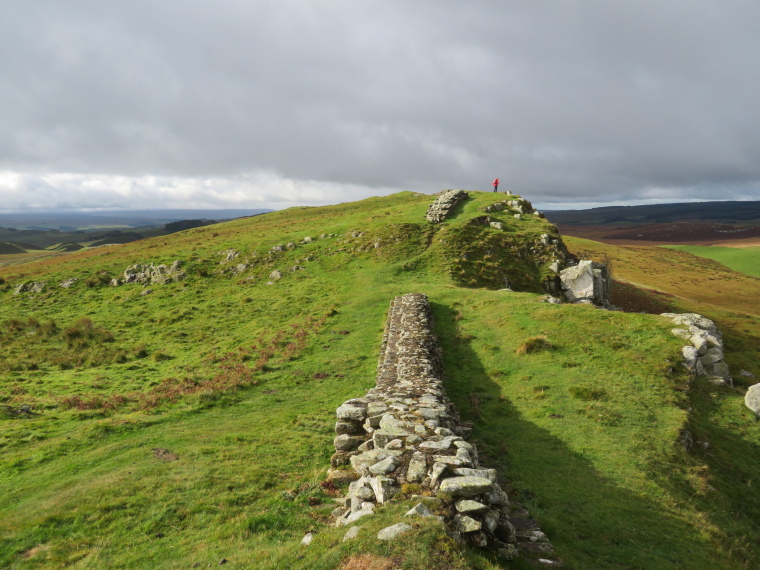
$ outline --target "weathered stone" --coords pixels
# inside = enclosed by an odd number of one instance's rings
[[[426,441],[419,445],[420,450],[437,451],[444,451],[448,450],[452,446],[452,442],[451,438],[447,437],[439,441]]]
[[[335,436],[334,440],[334,444],[336,451],[351,451],[355,449],[364,442],[364,438],[357,436],[353,436],[346,434]]]
[[[456,475],[461,476],[480,477],[489,479],[491,482],[495,483],[497,478],[497,473],[495,469],[482,469],[462,468],[458,468],[453,471]]]
[[[484,532],[476,532],[469,535],[470,540],[473,545],[480,548],[485,548],[488,544],[488,538]]]
[[[282,278],[282,274],[279,270],[275,270],[271,272],[269,276],[269,280],[274,281],[278,280]]]
[[[409,445],[416,445],[423,441],[423,439],[419,436],[415,434],[412,434],[406,438],[406,443]]]
[[[724,383],[728,385],[732,385],[732,380],[730,375],[730,371],[728,366],[724,361],[720,361],[705,366],[706,375],[712,377],[722,379]]]
[[[373,515],[375,511],[368,509],[360,509],[342,520],[342,524],[345,525],[351,524],[359,520],[364,517]]]
[[[453,521],[455,529],[463,533],[467,533],[479,531],[482,527],[482,523],[479,521],[469,516],[465,515],[458,515],[460,514],[454,516]]]
[[[390,456],[369,467],[369,472],[375,475],[385,475],[393,471],[398,467],[399,463],[398,459],[394,456]]]
[[[397,493],[398,489],[394,484],[394,480],[384,476],[377,476],[370,480],[371,487],[375,494],[375,497],[378,503],[385,503]]]
[[[684,358],[684,363],[688,369],[694,371],[696,367],[698,360],[699,355],[696,348],[692,346],[684,346],[682,349],[682,354]]]
[[[699,355],[705,355],[708,349],[708,344],[706,339],[698,335],[693,335],[690,339],[690,341]]]
[[[483,517],[483,525],[485,530],[489,533],[493,534],[498,526],[500,519],[500,512],[493,510],[489,510]]]
[[[380,449],[374,449],[360,454],[354,455],[350,458],[350,464],[356,471],[361,472],[362,469],[367,469],[372,465],[390,456],[397,456],[401,455],[401,451]]]
[[[425,454],[420,452],[415,452],[412,457],[409,463],[406,475],[406,479],[408,482],[415,483],[422,482],[426,474],[427,467]]]
[[[339,420],[335,425],[335,432],[337,435],[341,435],[345,434],[354,435],[363,433],[362,425],[360,422],[348,420]]]
[[[576,266],[568,267],[560,272],[561,286],[567,299],[571,302],[589,301],[601,305],[608,304],[609,278],[607,268],[603,264],[587,260],[582,260]]]
[[[376,447],[381,448],[391,441],[398,438],[403,438],[409,435],[407,431],[400,428],[391,427],[384,429],[379,429],[374,432],[372,436]]]
[[[335,468],[348,465],[350,464],[350,460],[354,453],[341,451],[338,451],[333,454],[330,461],[332,467]]]
[[[750,386],[745,395],[744,401],[747,408],[748,408],[756,414],[756,417],[760,418],[760,383]]]
[[[359,476],[357,473],[351,470],[332,468],[328,470],[327,479],[336,483],[340,484],[345,483],[349,483],[357,479]]]
[[[361,444],[357,449],[358,452],[363,453],[374,449],[374,441],[370,439]]]
[[[468,499],[462,499],[455,502],[455,507],[457,511],[462,514],[483,514],[489,511],[489,507],[477,501],[472,500]]]
[[[367,408],[349,404],[344,404],[336,410],[337,419],[346,420],[353,420],[363,422],[367,414]]]
[[[719,348],[709,348],[704,355],[700,357],[700,360],[704,366],[707,366],[719,362],[723,360],[723,351]]]
[[[419,503],[411,509],[405,513],[405,516],[435,517],[435,514],[423,503]]]
[[[398,450],[403,449],[404,445],[404,441],[400,439],[394,439],[389,442],[385,445],[385,449],[396,450]]]
[[[360,526],[353,526],[346,532],[344,536],[343,541],[344,542],[354,539],[358,536],[359,532],[362,527]]]
[[[490,222],[490,227],[491,227],[498,230],[503,230],[503,224],[500,222]]]
[[[434,463],[433,467],[431,471],[430,487],[435,487],[439,480],[442,476],[449,466],[443,463]]]
[[[400,523],[387,527],[378,532],[377,538],[383,541],[387,541],[392,540],[403,534],[412,530],[414,528],[410,525],[405,523]]]
[[[486,493],[491,490],[493,484],[490,480],[483,477],[469,476],[458,477],[447,478],[443,480],[440,486],[440,492],[445,493],[454,497],[470,497]]]

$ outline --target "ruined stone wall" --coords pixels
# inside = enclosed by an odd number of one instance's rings
[[[695,313],[664,313],[660,315],[667,318],[680,327],[671,330],[672,334],[689,342],[682,350],[685,366],[696,376],[705,378],[713,384],[733,386],[733,382],[728,365],[723,360],[723,350],[722,333],[712,320]]]
[[[413,293],[396,298],[391,304],[379,360],[376,385],[365,396],[347,401],[337,409],[335,452],[332,458],[331,478],[351,481],[347,494],[335,512],[336,524],[351,526],[346,538],[355,537],[360,530],[356,528],[361,519],[372,515],[376,508],[400,493],[403,485],[416,491],[411,497],[419,502],[406,516],[438,516],[454,538],[479,547],[492,548],[505,558],[512,558],[521,552],[547,565],[558,565],[551,544],[524,509],[512,509],[507,495],[497,481],[497,471],[480,465],[476,446],[465,440],[470,430],[461,424],[457,412],[444,392],[441,353],[433,330],[429,305],[425,295]],[[388,540],[413,528],[404,521],[380,531],[378,540]]]
[[[458,203],[468,197],[467,191],[461,190],[446,190],[438,195],[435,201],[429,207],[426,214],[426,219],[432,223],[439,223],[444,221],[452,208]]]

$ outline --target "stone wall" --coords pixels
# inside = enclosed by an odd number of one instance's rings
[[[733,382],[728,365],[723,361],[723,349],[722,334],[713,321],[695,313],[676,314],[672,313],[665,313],[661,315],[668,318],[675,324],[680,326],[670,331],[675,335],[689,342],[682,350],[685,366],[698,377],[704,377],[713,384],[733,386]]]
[[[467,191],[461,190],[446,190],[438,195],[435,201],[429,207],[426,214],[426,219],[432,223],[439,223],[444,221],[452,208],[458,203],[468,197]]]
[[[334,513],[337,525],[351,526],[345,538],[350,539],[360,532],[356,527],[362,518],[371,516],[376,508],[400,493],[418,503],[405,516],[438,517],[455,539],[483,548],[492,548],[503,557],[511,559],[521,552],[546,565],[559,565],[551,545],[534,520],[522,509],[511,508],[509,498],[497,481],[497,472],[480,464],[476,447],[465,439],[471,429],[461,424],[457,412],[444,392],[441,353],[433,330],[429,305],[425,295],[412,293],[397,298],[391,303],[378,366],[376,386],[363,397],[349,400],[337,409],[335,448],[329,477],[334,480],[351,481],[346,496]],[[412,528],[408,523],[400,522],[379,532],[378,540],[389,540]]]

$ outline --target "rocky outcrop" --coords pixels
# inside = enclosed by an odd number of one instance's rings
[[[17,286],[14,291],[14,295],[16,295],[27,292],[39,293],[43,291],[46,284],[46,282],[40,281],[27,281]]]
[[[429,207],[426,214],[426,219],[432,223],[439,223],[444,221],[451,210],[457,204],[468,197],[468,193],[463,190],[446,190],[438,195],[435,201]]]
[[[676,336],[688,341],[687,345],[683,347],[684,365],[697,376],[705,378],[713,384],[733,386],[733,382],[728,365],[723,361],[723,349],[722,334],[713,321],[695,313],[676,314],[672,313],[665,313],[660,316],[669,318],[673,323],[680,326],[670,331]]]
[[[352,480],[342,506],[335,511],[337,525],[350,525],[373,514],[375,508],[403,492],[402,485],[416,490],[418,503],[406,516],[434,516],[429,507],[440,513],[452,536],[476,546],[492,548],[506,558],[513,558],[520,551],[541,557],[554,566],[553,548],[536,523],[522,509],[516,515],[510,508],[508,496],[497,482],[497,471],[480,465],[476,446],[465,440],[471,428],[460,423],[456,409],[444,393],[441,355],[432,327],[429,305],[424,295],[412,293],[396,298],[391,304],[382,345],[376,384],[364,397],[348,400],[337,409],[335,452],[331,460],[330,479]],[[385,529],[384,537],[406,527],[401,524]]]
[[[574,303],[592,303],[596,305],[609,307],[609,272],[604,264],[588,260],[582,260],[577,264],[560,271],[561,288],[568,301]]]
[[[183,280],[187,275],[181,270],[182,264],[181,260],[175,260],[172,264],[168,266],[164,264],[154,265],[153,263],[144,265],[138,264],[130,266],[124,271],[122,280],[114,280],[116,285],[123,283],[139,283],[164,284]]]

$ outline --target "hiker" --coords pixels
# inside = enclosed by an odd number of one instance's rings
[[[499,179],[497,178],[495,178],[493,182],[493,186],[494,190],[492,191],[496,192],[498,191]]]

